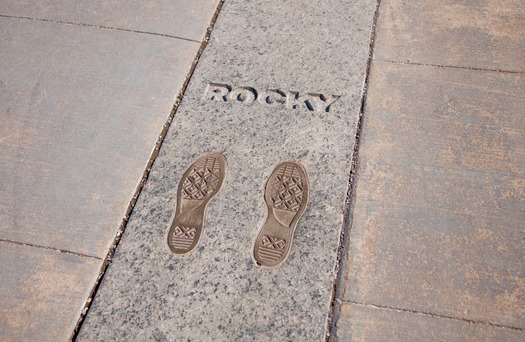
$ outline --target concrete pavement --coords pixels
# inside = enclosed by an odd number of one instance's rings
[[[76,4],[67,1],[41,2],[7,2],[0,8],[0,62],[0,253],[2,286],[0,292],[0,339],[5,341],[28,340],[56,341],[70,338],[98,278],[102,266],[120,228],[125,222],[134,195],[175,101],[190,71],[216,7],[217,1],[193,3],[160,1],[153,5],[119,5],[99,2]],[[171,25],[174,13],[185,18]]]
[[[449,341],[453,340],[520,341],[525,340],[525,210],[525,141],[524,10],[519,1],[428,1],[415,3],[395,0],[312,3],[307,1],[252,3],[230,0],[221,7],[217,1],[178,2],[157,1],[142,5],[101,2],[74,4],[57,0],[45,2],[6,2],[1,10],[0,69],[0,256],[0,339],[18,341],[105,340],[232,340]],[[258,268],[251,256],[257,233],[265,221],[264,183],[275,165],[284,159],[303,163],[310,179],[310,201],[296,231],[288,260],[277,269]],[[213,151],[222,152],[228,160],[224,188],[210,203],[200,244],[190,255],[172,255],[165,241],[176,205],[176,187],[188,165],[201,154]],[[201,45],[214,14],[219,14],[204,52]],[[108,264],[108,269],[97,288],[101,267]],[[186,89],[180,105],[176,94]],[[195,56],[201,57],[193,72]]]

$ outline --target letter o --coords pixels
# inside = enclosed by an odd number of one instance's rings
[[[230,99],[230,100],[239,102],[244,103],[250,103],[254,102],[257,98],[257,91],[253,88],[249,87],[245,87],[241,86],[243,87],[238,87],[231,91],[229,95]]]

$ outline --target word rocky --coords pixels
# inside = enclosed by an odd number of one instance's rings
[[[250,104],[257,102],[265,105],[277,107],[284,106],[289,109],[300,109],[312,111],[329,112],[331,104],[341,97],[341,95],[330,95],[326,96],[322,94],[311,93],[299,94],[299,92],[274,89],[259,91],[252,87],[242,86],[234,88],[226,84],[214,83],[209,83],[206,89],[205,97],[211,100],[222,102],[236,102]]]

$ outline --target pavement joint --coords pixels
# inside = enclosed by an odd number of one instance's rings
[[[79,332],[85,317],[91,306],[92,300],[96,295],[102,280],[111,262],[117,248],[120,242],[136,203],[149,177],[150,172],[168,131],[194,72],[200,58],[203,52],[206,47],[218,16],[224,3],[224,0],[220,0],[215,10],[200,47],[181,88],[176,98],[171,111],[160,133],[152,153],[143,173],[141,180],[138,185],[132,198],[122,222],[119,227],[112,245],[109,250],[102,266],[97,280],[85,304],[81,315],[78,319],[76,326],[71,336],[73,341],[77,338]]]
[[[127,29],[117,27],[96,25],[83,23],[79,23],[73,22],[56,20],[37,18],[28,17],[20,16],[16,16],[6,15],[0,14],[0,17],[7,18],[15,19],[30,20],[62,24],[74,25],[79,26],[89,27],[103,29],[122,31],[136,33],[152,35],[182,40],[191,42],[200,43],[200,41],[195,40],[187,38],[170,35],[159,33],[143,31],[139,30]]]
[[[89,255],[84,254],[71,251],[52,247],[42,246],[33,244],[25,243],[18,242],[6,239],[0,238],[0,242],[13,244],[23,246],[42,249],[51,250],[62,253],[67,254],[73,255],[81,257],[90,258],[98,260],[103,260],[100,258],[95,256]]]
[[[408,62],[397,61],[380,59],[375,59],[374,62],[381,62],[394,64],[407,65],[425,66],[441,68],[462,69],[462,70],[485,71],[502,73],[511,74],[525,75],[525,73],[523,72],[500,69],[479,68],[462,66],[444,65],[424,63]]]
[[[347,303],[363,307],[373,308],[377,309],[393,311],[402,312],[425,316],[434,318],[451,320],[458,321],[471,324],[483,325],[492,327],[508,329],[521,332],[525,332],[525,329],[518,327],[511,326],[494,323],[490,322],[475,320],[468,319],[457,317],[450,316],[437,314],[428,312],[423,312],[415,310],[387,306],[370,303],[363,303],[355,301],[341,299],[341,301]]]
[[[336,305],[340,291],[344,291],[347,280],[347,268],[344,266],[348,249],[344,247],[349,245],[351,227],[352,223],[351,216],[354,199],[356,178],[356,173],[358,165],[357,161],[359,148],[360,136],[367,96],[370,71],[373,60],[373,54],[377,31],[377,25],[381,0],[377,0],[376,7],[372,23],[372,29],[370,37],[369,48],[364,80],[362,90],[359,117],[356,124],[356,132],[354,138],[354,148],[352,154],[352,158],[351,167],[346,194],[344,211],[336,262],[335,275],[332,292],[332,299],[327,321],[327,329],[325,339],[328,342],[331,336],[336,330],[336,323],[338,319],[338,309]]]

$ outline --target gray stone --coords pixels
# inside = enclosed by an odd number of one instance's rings
[[[525,190],[525,75],[375,62],[372,69],[359,153],[358,175],[350,243],[345,299],[355,301],[525,329],[525,258],[524,254]]]
[[[99,26],[167,35],[198,41],[202,41],[219,0],[151,0],[146,2],[128,1],[78,1],[56,0],[41,1],[35,0],[28,0],[24,1],[3,1],[0,15],[6,15],[48,20],[60,21]]]
[[[163,340],[302,341],[323,340],[330,304],[335,265],[355,132],[375,4],[370,1],[319,4],[311,1],[284,2],[276,0],[262,4],[236,0],[225,4],[207,47],[192,79],[145,188],[140,197],[122,240],[80,332],[79,340],[120,340],[132,337],[138,340]],[[310,202],[296,229],[294,242],[288,259],[279,269],[258,268],[252,259],[253,243],[266,218],[263,186],[275,165],[284,160],[296,160],[306,167],[310,182]],[[171,253],[167,247],[166,236],[175,207],[177,185],[185,169],[198,155],[216,150],[228,157],[228,168],[222,191],[209,203],[204,230],[200,243],[192,253],[182,258]],[[241,88],[243,96],[209,93],[209,83],[228,85],[232,90]],[[317,111],[316,100],[328,102],[332,95],[340,96],[327,110]],[[267,94],[289,94],[289,106],[279,98],[267,99]]]
[[[404,62],[443,65],[525,72],[525,27],[524,23],[525,9],[522,0],[489,0],[467,1],[445,0],[409,1],[401,0],[382,0],[377,28],[376,47],[374,53],[375,59]]]
[[[65,341],[70,338],[84,305],[98,276],[102,261],[92,258],[62,253],[55,251],[3,242],[0,242],[0,258],[1,262],[0,273],[1,284],[0,295],[0,341]]]
[[[0,29],[3,33],[0,42],[0,116],[0,238],[20,242],[68,250],[102,258],[106,255],[165,121],[200,44],[170,38],[63,24],[7,18],[0,18]]]
[[[525,340],[525,332],[521,331],[483,324],[476,324],[471,322],[434,316],[368,306],[358,305],[351,303],[343,303],[341,311],[342,315],[337,324],[337,335],[335,340],[340,341],[441,341],[471,341],[475,342],[482,341],[491,342],[495,341],[508,342],[516,342]]]

